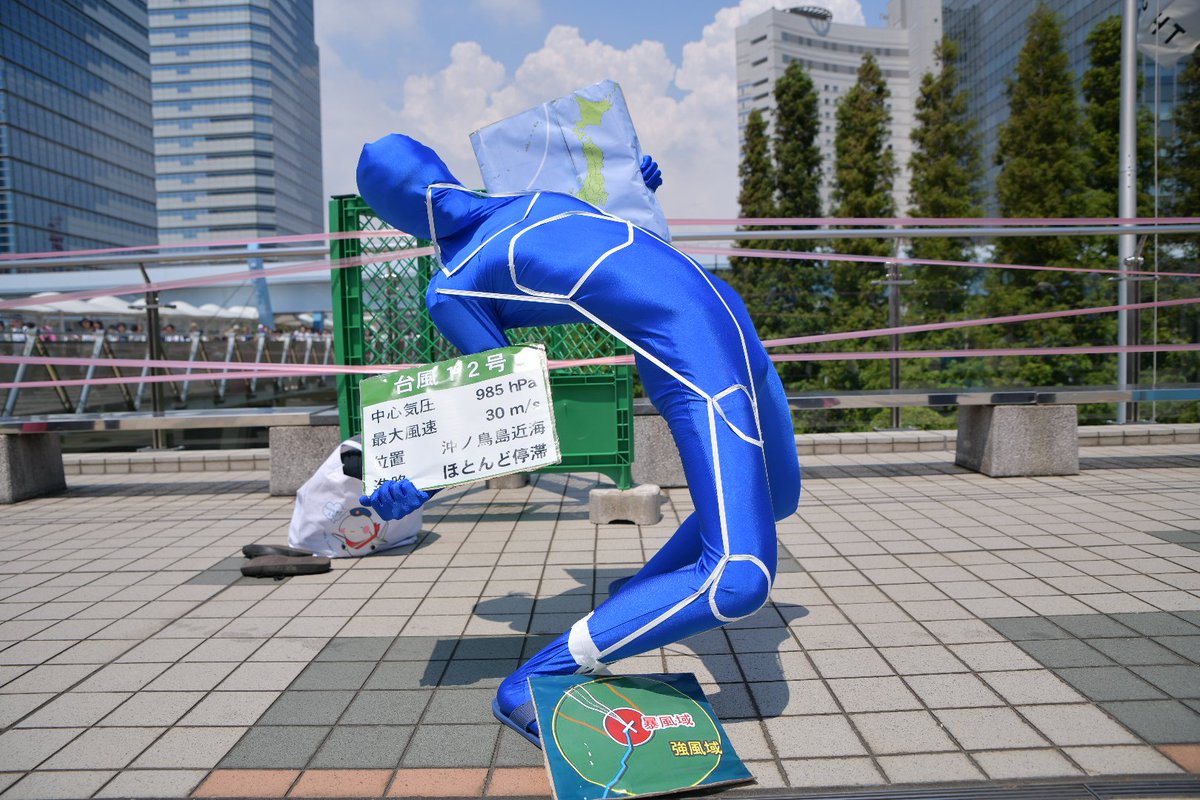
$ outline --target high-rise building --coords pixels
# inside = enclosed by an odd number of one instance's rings
[[[817,143],[822,155],[824,177],[821,190],[822,206],[828,213],[832,187],[837,104],[856,82],[858,69],[866,52],[875,55],[891,95],[886,105],[891,118],[890,144],[898,170],[893,192],[897,209],[905,209],[907,202],[914,104],[923,73],[933,69],[933,48],[941,36],[940,6],[937,0],[892,0],[888,8],[889,27],[872,27],[834,23],[830,12],[818,6],[800,6],[785,10],[769,10],[747,21],[736,32],[739,131],[743,128],[752,109],[763,110],[770,126],[774,109],[774,85],[793,61],[800,61],[807,70],[817,90],[820,127]]]
[[[320,126],[319,57],[314,37],[313,0],[149,0],[153,91],[154,137],[157,166],[159,239],[162,244],[320,232],[324,230]]]
[[[976,121],[985,171],[985,195],[989,214],[997,211],[994,189],[1000,167],[994,163],[1000,129],[1009,117],[1008,80],[1015,77],[1018,57],[1027,39],[1029,17],[1041,0],[1010,0],[1000,3],[983,0],[942,0],[945,35],[959,42],[961,53],[959,65],[960,87],[966,92],[968,115]],[[1084,102],[1081,92],[1082,79],[1090,64],[1090,50],[1086,40],[1097,22],[1121,12],[1120,4],[1107,0],[1067,0],[1048,6],[1060,17],[1063,42],[1076,83],[1079,104]],[[1143,83],[1140,102],[1156,112],[1159,142],[1170,140],[1172,128],[1170,122],[1175,90],[1174,69],[1157,69],[1150,59],[1141,57],[1139,67]],[[1139,176],[1139,183],[1146,184],[1147,176]]]
[[[156,231],[148,24],[145,0],[2,0],[0,8],[0,252],[35,252],[153,244]]]
[[[975,121],[980,140],[985,176],[985,201],[991,213],[996,212],[994,186],[1000,169],[994,162],[1000,129],[1009,118],[1008,79],[1015,78],[1018,56],[1027,39],[1029,15],[1038,7],[1039,0],[1007,0],[1004,4],[979,0],[943,0],[945,35],[960,44],[961,57],[958,65],[960,88],[966,92],[968,116]],[[1088,66],[1087,36],[1094,24],[1112,13],[1119,13],[1119,5],[1105,0],[1071,0],[1051,6],[1065,21],[1062,31],[1071,69],[1079,79]]]

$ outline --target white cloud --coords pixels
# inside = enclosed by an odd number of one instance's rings
[[[736,217],[737,164],[735,28],[768,8],[788,5],[790,0],[742,0],[738,5],[721,9],[696,40],[684,45],[681,63],[673,64],[661,42],[646,40],[622,50],[599,41],[585,41],[577,28],[561,25],[551,28],[541,48],[528,54],[512,75],[477,42],[461,42],[452,46],[450,64],[439,72],[409,77],[401,87],[384,76],[359,74],[327,48],[322,51],[326,192],[354,193],[354,167],[361,144],[395,130],[413,135],[437,150],[464,184],[479,185],[480,180],[468,136],[479,127],[608,77],[621,84],[643,148],[659,161],[666,180],[659,197],[669,217]],[[859,0],[824,0],[838,23],[864,24]],[[536,0],[480,0],[495,6],[536,4]],[[330,115],[330,102],[356,109],[358,113]]]

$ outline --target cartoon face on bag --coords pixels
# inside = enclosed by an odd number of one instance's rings
[[[369,508],[355,505],[346,511],[341,503],[331,502],[326,504],[323,510],[326,517],[333,523],[331,527],[326,529],[326,535],[339,543],[334,547],[356,554],[372,551],[385,544],[388,522],[373,516]]]

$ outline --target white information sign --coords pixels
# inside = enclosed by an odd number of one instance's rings
[[[555,429],[545,349],[540,346],[511,346],[364,379],[360,384],[364,456],[363,471],[364,491],[368,494],[388,480],[408,479],[422,490],[447,487],[544,467],[562,461]]]

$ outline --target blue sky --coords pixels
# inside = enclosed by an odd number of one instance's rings
[[[736,125],[733,28],[768,8],[795,5],[784,0],[353,0],[316,0],[317,41],[321,48],[324,169],[326,194],[354,193],[353,169],[362,144],[393,131],[408,133],[435,147],[464,183],[477,184],[479,179],[468,137],[477,128],[605,78],[620,82],[644,148],[660,160],[667,181],[659,195],[668,216],[736,216]],[[886,0],[824,0],[838,23],[881,25]]]

